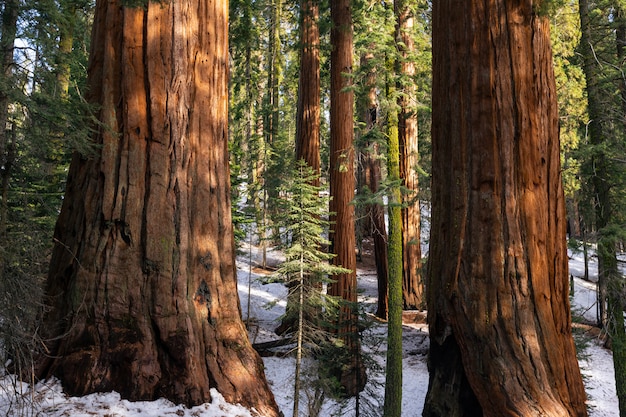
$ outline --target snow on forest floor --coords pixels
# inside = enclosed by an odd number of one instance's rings
[[[189,409],[162,399],[150,402],[131,402],[121,399],[118,393],[102,393],[70,398],[63,393],[59,381],[52,380],[37,384],[34,390],[29,390],[29,385],[18,382],[11,376],[4,376],[0,381],[0,416],[99,417],[162,417],[170,416],[193,417],[251,417],[250,413],[240,406],[228,404],[216,391],[212,390],[213,402]],[[260,280],[264,272],[251,268],[248,256],[238,257],[239,292],[244,321],[249,320],[250,338],[255,343],[276,339],[274,332],[286,304],[286,288],[279,283],[263,284]],[[618,405],[615,390],[612,357],[598,338],[587,336],[584,350],[579,360],[587,392],[590,417],[618,417]],[[418,321],[405,324],[403,332],[403,416],[417,416],[421,414],[428,384],[426,357],[429,342],[427,325]],[[266,375],[281,409],[286,417],[292,417],[294,361],[291,357],[266,357],[264,361],[266,368]],[[572,307],[589,321],[595,320],[595,284],[575,278],[575,289]],[[371,265],[359,264],[358,276],[360,299],[367,312],[373,313],[376,306],[376,277]],[[374,416],[382,415],[374,407],[382,406],[384,375],[380,372],[368,375],[369,380],[361,405],[361,415],[367,415],[368,406]],[[384,367],[386,324],[375,322],[364,338],[363,347],[376,362]],[[324,417],[354,415],[354,399],[344,403],[326,401],[320,415]],[[582,277],[582,255],[570,254],[570,272],[574,277]],[[17,401],[14,394],[16,390],[26,395]],[[271,252],[268,259],[275,260],[277,255]],[[256,261],[258,255],[255,249],[251,254]],[[300,408],[306,408],[306,399]]]

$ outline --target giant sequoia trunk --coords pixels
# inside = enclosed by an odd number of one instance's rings
[[[318,27],[319,11],[318,1],[313,0],[301,0],[301,45],[300,72],[298,91],[298,100],[296,122],[296,160],[304,159],[318,176],[320,173],[320,72],[319,49],[319,31]]]
[[[350,88],[353,50],[351,4],[349,0],[331,1],[331,18],[332,22],[331,37],[332,50],[331,54],[330,119],[330,190],[332,198],[330,208],[333,213],[331,219],[333,231],[330,236],[333,253],[337,255],[334,259],[334,264],[351,270],[351,272],[334,276],[335,282],[329,285],[328,294],[342,298],[344,302],[338,321],[338,331],[351,355],[350,362],[341,367],[339,376],[348,396],[356,395],[365,386],[365,378],[360,357],[360,344],[358,338],[356,303],[357,297],[354,209],[353,204],[355,183],[354,170],[354,125],[353,121],[354,95]]]
[[[89,160],[75,155],[71,165],[65,199],[55,232],[55,245],[46,289],[50,306],[42,327],[46,332],[48,354],[40,358],[36,370],[38,377],[59,376],[67,392],[73,395],[115,390],[124,397],[135,400],[163,397],[190,405],[210,401],[210,388],[216,388],[229,401],[256,408],[262,415],[277,416],[277,407],[263,374],[263,364],[249,342],[241,319],[236,283],[236,271],[230,205],[227,145],[227,87],[228,69],[226,1],[185,0],[148,4],[143,8],[131,9],[122,7],[119,0],[99,0],[96,6],[89,74],[91,100],[99,105],[100,126],[95,138],[102,152]]]
[[[397,20],[396,44],[400,54],[398,67],[400,72],[398,129],[400,152],[400,177],[408,193],[405,198],[405,205],[402,209],[402,234],[403,280],[402,285],[404,309],[420,309],[424,307],[425,301],[422,274],[420,223],[420,205],[417,196],[419,189],[419,178],[417,170],[419,157],[418,146],[418,127],[416,109],[416,89],[413,79],[415,75],[415,65],[411,56],[414,52],[415,47],[412,35],[414,17],[411,4],[405,0],[395,0],[394,5],[394,10]]]
[[[315,176],[312,185],[319,186],[320,164],[320,74],[319,49],[319,30],[318,26],[319,12],[319,6],[317,1],[309,0],[302,0],[300,4],[301,10],[300,24],[301,28],[301,47],[296,124],[296,134],[295,151],[296,161],[303,160],[312,169]],[[290,285],[287,311],[296,311],[302,306],[298,306],[301,287]],[[296,316],[284,316],[281,325],[274,331],[279,334],[294,330]],[[311,281],[307,279],[307,285]]]
[[[433,207],[428,279],[428,300],[431,349],[429,360],[430,380],[423,416],[586,416],[585,395],[571,333],[565,233],[566,219],[560,173],[557,106],[547,19],[536,15],[532,1],[507,2],[499,0],[473,1],[462,8],[453,0],[433,2]]]

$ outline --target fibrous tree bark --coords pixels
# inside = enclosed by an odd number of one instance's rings
[[[531,1],[507,2],[499,0],[473,1],[461,9],[454,1],[433,2],[433,187],[432,224],[427,289],[431,344],[429,360],[430,380],[423,416],[530,416],[587,416],[584,390],[572,338],[567,273],[566,222],[559,156],[558,115],[547,17],[536,14],[538,5]]]
[[[398,86],[399,91],[398,102],[399,107],[398,122],[399,145],[400,151],[400,177],[407,192],[402,210],[402,234],[403,280],[402,285],[404,309],[419,309],[424,307],[424,289],[422,275],[420,224],[420,205],[417,196],[419,189],[419,178],[417,168],[419,159],[418,144],[418,124],[415,106],[415,98],[416,88],[413,78],[415,74],[415,64],[412,57],[415,48],[412,33],[414,18],[411,3],[404,0],[395,0],[394,5],[394,11],[397,19],[396,36],[396,44],[399,54],[399,61],[397,66],[400,76]]]
[[[317,1],[307,0],[302,0],[300,5],[301,11],[300,23],[301,38],[300,62],[296,122],[296,131],[295,154],[297,163],[304,161],[313,171],[315,175],[311,178],[314,186],[319,186],[320,164],[320,74],[319,47],[319,30],[318,26],[319,12],[319,5]],[[275,330],[277,334],[282,334],[293,329],[295,317],[289,317],[285,316],[280,326]],[[301,290],[292,285],[289,289],[288,303],[298,305],[298,295],[295,291]],[[287,306],[288,310],[295,307]]]
[[[298,88],[298,99],[296,121],[296,160],[304,159],[318,176],[320,173],[320,70],[319,47],[319,30],[318,26],[319,14],[319,2],[311,0],[301,0],[301,43],[300,74]]]
[[[350,353],[350,362],[342,367],[339,378],[347,396],[353,396],[362,390],[365,384],[365,377],[361,361],[357,327],[358,317],[356,309],[357,296],[354,209],[353,205],[355,181],[353,140],[354,136],[354,94],[350,88],[353,50],[351,4],[349,0],[338,0],[330,3],[332,25],[331,32],[331,46],[330,125],[330,192],[332,200],[330,206],[332,232],[330,236],[332,251],[335,255],[334,264],[350,270],[351,272],[332,276],[335,281],[329,285],[328,291],[330,295],[340,297],[344,302],[337,325],[337,333],[343,340],[346,347]]]
[[[68,394],[81,395],[96,391],[116,390],[124,397],[135,400],[163,397],[190,405],[210,401],[210,389],[215,388],[229,401],[255,408],[261,415],[278,416],[278,409],[263,374],[263,364],[251,345],[241,318],[237,289],[233,234],[231,218],[227,148],[228,10],[227,1],[182,1],[149,3],[139,8],[126,8],[117,0],[99,0],[96,5],[89,71],[90,101],[99,105],[99,126],[94,138],[101,152],[90,158],[73,155],[64,202],[55,230],[55,243],[46,290],[49,311],[43,317],[47,354],[40,357],[35,370],[38,377],[58,376]]]

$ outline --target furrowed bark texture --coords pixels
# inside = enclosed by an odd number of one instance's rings
[[[66,194],[55,232],[55,244],[46,292],[51,306],[42,327],[49,338],[47,356],[40,358],[36,371],[39,377],[58,376],[70,395],[116,390],[131,401],[163,397],[190,405],[210,401],[210,388],[216,388],[229,401],[255,408],[261,415],[278,416],[277,406],[263,375],[263,364],[251,345],[240,317],[230,205],[227,141],[227,80],[228,76],[227,27],[228,7],[226,1],[180,1],[148,4],[146,8],[127,9],[116,0],[97,1],[89,72],[91,101],[100,105],[100,126],[94,140],[102,147],[99,156],[86,160],[75,154],[71,165]]]
[[[403,272],[403,280],[402,284],[404,309],[422,309],[425,305],[424,287],[422,277],[422,273],[420,225],[420,205],[417,196],[419,189],[419,176],[417,170],[419,160],[418,141],[418,124],[415,106],[416,87],[412,79],[415,75],[415,65],[410,56],[414,51],[415,47],[411,31],[413,27],[414,18],[409,3],[404,0],[395,0],[394,5],[394,10],[397,17],[397,43],[400,54],[399,70],[402,78],[409,80],[399,83],[398,88],[401,93],[398,100],[399,108],[398,124],[400,153],[400,177],[403,181],[403,185],[409,193],[405,198],[406,206],[402,208]]]
[[[433,3],[433,211],[428,280],[428,301],[431,342],[429,390],[423,416],[452,416],[475,415],[496,416],[586,416],[585,397],[571,333],[565,232],[566,220],[559,162],[558,116],[547,19],[534,15],[532,1],[505,2],[500,0],[472,1],[462,8],[451,0]]]
[[[320,72],[319,49],[319,31],[318,27],[319,13],[319,6],[317,1],[309,0],[301,0],[301,40],[302,46],[301,53],[296,124],[296,160],[304,159],[316,174],[320,174]]]
[[[362,390],[365,383],[364,371],[360,358],[360,344],[358,340],[357,317],[355,305],[357,301],[355,220],[353,200],[355,184],[353,138],[354,140],[354,94],[349,88],[351,84],[353,45],[351,5],[350,0],[331,1],[331,44],[330,133],[330,191],[332,199],[330,203],[332,232],[330,238],[333,251],[336,256],[333,261],[334,264],[351,270],[352,272],[333,276],[335,282],[329,285],[328,293],[345,301],[340,313],[337,332],[344,341],[352,357],[351,362],[344,367],[340,379],[346,395],[353,396]]]

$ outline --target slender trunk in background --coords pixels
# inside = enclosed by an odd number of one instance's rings
[[[385,209],[383,205],[375,203],[370,206],[372,233],[374,244],[374,251],[377,275],[378,300],[377,305],[376,316],[387,321],[389,310],[389,303],[388,294],[389,280],[388,257],[388,235],[386,229]],[[378,193],[382,175],[381,172],[381,161],[378,144],[372,144],[371,149],[368,155],[369,173],[369,183],[372,193]]]
[[[618,396],[620,417],[626,417],[626,330],[624,326],[623,295],[624,288],[623,283],[624,278],[618,267],[617,252],[618,248],[612,237],[607,237],[611,241],[603,254],[598,254],[599,258],[606,256],[605,265],[608,276],[607,289],[607,302],[608,332],[611,338],[611,345],[613,356],[616,390]],[[626,58],[626,21],[623,10],[618,3],[615,7],[616,40],[617,62],[623,63]],[[623,132],[626,125],[626,101],[626,85],[623,79],[619,84],[622,115],[619,126]],[[611,210],[611,223],[616,223]],[[601,248],[599,241],[598,247]]]
[[[454,0],[433,2],[433,181],[432,223],[427,287],[430,339],[429,369],[431,373],[423,416],[587,416],[585,393],[571,331],[564,194],[561,180],[558,117],[548,18],[537,14],[533,0],[510,2],[499,0],[469,3],[461,9]]]
[[[384,320],[388,319],[388,280],[387,233],[386,228],[385,209],[381,199],[376,198],[364,206],[364,219],[360,219],[361,227],[368,229],[367,234],[373,237],[375,265],[376,263],[378,298],[376,316]],[[368,187],[370,196],[379,193],[380,183],[382,178],[381,159],[379,152],[380,145],[375,141],[368,141],[364,144],[363,161],[363,183],[360,187]],[[367,76],[367,94],[361,102],[359,113],[365,125],[366,131],[370,133],[372,129],[379,129],[377,122],[376,72],[372,69]],[[368,53],[361,56],[361,68],[369,67],[369,61],[374,58],[373,54]]]
[[[598,149],[605,139],[605,118],[603,104],[603,93],[599,84],[600,76],[592,43],[592,27],[589,12],[589,5],[588,0],[579,0],[579,9],[581,29],[581,53],[583,60],[583,69],[585,73],[589,120],[588,129],[589,144]],[[593,167],[593,174],[591,180],[594,198],[596,228],[599,232],[609,224],[610,216],[610,184],[607,180],[609,176],[609,167],[604,155],[594,152],[591,163]],[[607,277],[610,275],[606,269],[607,262],[602,257],[598,257],[598,305],[599,309],[598,324],[605,328],[608,321],[606,306],[607,294]],[[598,238],[600,246],[603,240]],[[597,253],[601,253],[601,246]]]
[[[19,0],[6,0],[2,11],[0,31],[0,172],[2,180],[2,187],[0,206],[0,239],[4,239],[6,234],[8,209],[8,189],[10,174],[10,167],[12,164],[10,152],[11,145],[9,139],[9,134],[10,130],[8,126],[9,118],[9,89],[14,88],[12,80],[14,60],[14,48],[17,32],[17,21],[19,13]]]
[[[319,30],[318,26],[319,14],[319,5],[317,0],[301,0],[301,47],[300,74],[298,88],[298,99],[296,121],[296,160],[304,159],[317,175],[320,175],[320,70],[319,47]]]
[[[320,164],[320,75],[319,50],[319,31],[318,27],[319,11],[318,1],[308,0],[301,0],[301,45],[300,68],[296,121],[296,136],[295,147],[296,161],[304,160],[308,166],[312,168],[316,175],[312,185],[319,186]],[[296,317],[285,317],[275,332],[280,335],[291,330],[299,331],[294,326]],[[287,310],[294,310],[300,307],[294,307],[290,304],[298,303],[298,295],[295,291],[301,292],[299,286],[289,285],[288,305]],[[308,284],[308,279],[300,285]],[[321,291],[321,284],[318,289]]]
[[[72,1],[63,12],[65,18],[60,24],[58,49],[59,53],[57,67],[57,73],[58,95],[63,99],[67,99],[69,91],[70,78],[71,74],[71,68],[70,64],[74,38],[74,32],[76,24],[76,6]]]
[[[162,396],[176,403],[191,405],[211,401],[210,388],[216,388],[228,401],[256,409],[262,415],[278,417],[278,409],[263,373],[263,363],[250,344],[242,319],[238,296],[233,231],[231,218],[229,169],[227,149],[228,89],[228,2],[224,0],[151,3],[142,8],[125,8],[116,0],[102,0],[96,4],[89,71],[90,101],[99,105],[99,131],[93,136],[101,152],[88,160],[75,153],[71,164],[65,197],[55,231],[55,242],[46,289],[49,307],[42,324],[48,354],[41,356],[34,370],[39,378],[58,376],[68,394],[75,395],[114,390],[130,400],[153,400]]]
[[[396,44],[400,54],[398,67],[400,76],[398,86],[400,94],[398,98],[399,109],[398,124],[400,155],[400,177],[407,192],[402,210],[403,274],[402,288],[404,309],[423,309],[425,305],[423,280],[422,275],[420,224],[420,205],[417,197],[419,190],[419,180],[417,168],[419,160],[418,143],[418,127],[416,109],[416,89],[413,78],[415,74],[415,65],[411,56],[415,48],[412,34],[414,19],[409,2],[405,0],[394,0],[394,11],[397,19]]]
[[[402,253],[403,249],[402,234],[402,216],[401,211],[402,197],[400,189],[400,155],[398,125],[398,110],[392,105],[387,113],[388,151],[388,161],[387,165],[389,186],[388,203],[389,230],[388,247],[388,323],[387,350],[384,410],[383,417],[400,417],[402,408],[402,327],[403,264]],[[391,61],[388,66],[387,76],[392,80],[387,86],[387,96],[389,100],[393,100],[396,93],[394,68],[396,63]]]

